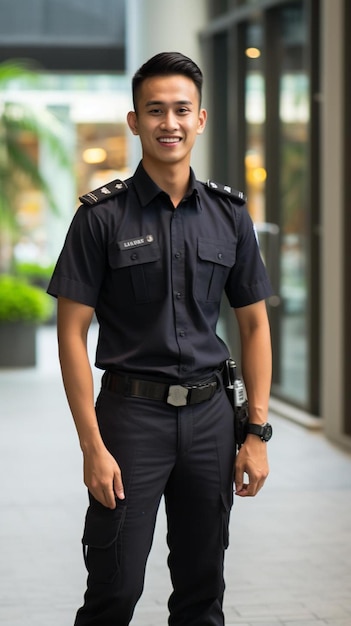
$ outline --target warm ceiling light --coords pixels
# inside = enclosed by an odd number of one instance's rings
[[[257,183],[262,183],[266,180],[267,176],[267,174],[266,170],[262,167],[258,167],[253,170],[252,175],[253,180]]]
[[[256,59],[260,57],[261,56],[261,52],[258,48],[252,47],[250,47],[245,50],[245,55],[251,59]]]
[[[83,161],[89,164],[94,164],[101,163],[106,159],[107,155],[106,151],[102,148],[90,148],[83,151]]]

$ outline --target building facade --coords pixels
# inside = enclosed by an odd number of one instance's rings
[[[201,63],[207,82],[205,102],[210,115],[205,147],[195,161],[198,176],[210,177],[244,190],[248,198],[248,207],[256,224],[262,248],[275,290],[275,296],[268,303],[273,342],[274,364],[271,408],[276,411],[309,427],[322,428],[329,438],[346,447],[351,447],[351,415],[349,409],[349,392],[351,385],[349,310],[351,306],[351,288],[348,247],[351,229],[349,176],[350,172],[350,76],[347,71],[350,61],[350,41],[346,33],[351,11],[349,0],[198,0],[179,3],[133,0],[133,14],[141,17],[136,27],[134,18],[129,20],[129,42],[134,66],[161,49],[180,49]],[[237,339],[233,331],[232,314],[223,307],[223,330],[236,352]]]
[[[346,30],[351,18],[350,0],[190,0],[130,0],[126,2],[105,0],[97,14],[95,2],[68,2],[77,11],[71,19],[71,29],[60,52],[59,19],[48,19],[49,4],[54,11],[56,0],[36,0],[35,4],[46,14],[47,25],[57,37],[43,38],[41,46],[50,48],[49,69],[59,71],[71,69],[113,71],[130,76],[141,63],[160,50],[178,50],[192,57],[205,71],[204,105],[209,111],[208,130],[199,139],[194,154],[194,167],[199,178],[211,178],[243,190],[248,197],[248,207],[256,225],[263,255],[276,293],[267,303],[272,331],[274,362],[271,409],[309,427],[322,428],[327,436],[340,445],[351,448],[351,414],[349,410],[351,328],[349,323],[351,308],[350,256],[348,250],[351,228],[351,194],[349,185],[351,133],[350,42]],[[220,330],[236,355],[239,349],[232,312],[223,304]],[[8,27],[0,33],[0,60],[18,52],[18,41],[24,37],[10,38]],[[130,137],[128,167],[132,170],[140,157],[138,141]],[[74,34],[81,23],[78,12],[84,9],[85,26],[78,43],[79,55],[74,54]],[[33,36],[28,42],[27,52],[35,55]],[[91,37],[90,51],[84,48],[89,29]],[[42,47],[39,60],[45,63]]]

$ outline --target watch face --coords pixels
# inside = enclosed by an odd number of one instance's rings
[[[266,423],[263,428],[263,430],[262,439],[267,442],[268,441],[271,439],[272,435],[272,428],[271,424],[267,423]]]

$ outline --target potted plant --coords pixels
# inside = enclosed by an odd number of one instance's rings
[[[15,261],[14,266],[14,274],[18,277],[23,279],[33,285],[41,287],[46,290],[46,288],[49,282],[55,267],[55,263],[43,264],[36,262],[19,261]]]
[[[53,304],[50,298],[43,289],[29,284],[22,279],[13,276],[2,274],[0,278],[0,367],[27,367],[36,365],[36,331],[38,324],[45,322],[52,315]]]
[[[58,214],[59,210],[49,184],[41,170],[36,153],[27,148],[22,139],[30,137],[39,145],[45,145],[57,165],[64,168],[70,168],[71,164],[66,145],[66,131],[53,114],[39,106],[30,107],[23,101],[12,100],[9,88],[22,81],[34,82],[39,79],[39,75],[31,69],[27,62],[11,60],[0,63],[0,258],[0,367],[22,367],[36,365],[36,332],[38,324],[45,322],[52,316],[53,306],[50,298],[45,292],[44,282],[48,282],[43,272],[39,277],[37,269],[35,278],[31,267],[26,280],[18,275],[14,250],[23,233],[23,225],[21,220],[19,196],[24,187],[29,185],[41,192],[46,201],[46,206]],[[41,280],[41,289],[38,284]]]

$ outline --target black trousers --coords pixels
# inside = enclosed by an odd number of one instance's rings
[[[228,544],[228,527],[233,494],[234,439],[233,412],[223,389],[219,390],[212,399],[201,404],[177,408],[158,401],[130,398],[102,389],[98,398],[96,407],[99,424],[104,442],[121,467],[126,497],[125,501],[119,501],[115,510],[106,509],[91,496],[84,529],[83,544],[88,575],[84,604],[77,612],[75,626],[126,626],[131,622],[135,606],[143,590],[146,561],[151,548],[157,512],[162,495],[164,495],[168,523],[167,540],[169,548],[168,564],[173,587],[169,603],[169,626],[221,626],[225,623],[222,608],[224,588],[223,570],[224,552]]]

